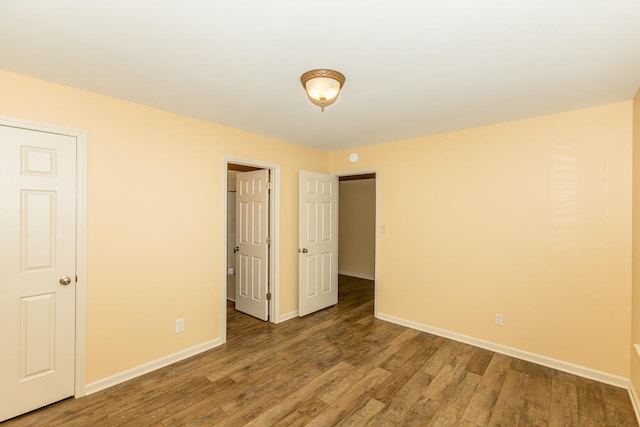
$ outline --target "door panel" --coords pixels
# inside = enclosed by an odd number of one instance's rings
[[[266,321],[268,317],[268,302],[267,298],[269,273],[268,262],[269,246],[267,242],[269,235],[269,193],[268,189],[269,175],[268,169],[236,174],[236,246],[238,250],[236,257],[236,295],[235,308],[240,311]]]
[[[299,226],[299,316],[303,316],[330,306],[336,304],[338,300],[337,271],[338,239],[338,177],[330,175],[312,172],[301,171],[299,186],[300,195]]]
[[[3,347],[0,356],[0,421],[74,395],[75,313],[75,279],[65,286],[60,283],[61,276],[75,277],[76,141],[73,137],[0,125],[0,339]]]

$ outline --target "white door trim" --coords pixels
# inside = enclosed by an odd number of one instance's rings
[[[222,175],[222,230],[223,234],[222,245],[223,250],[221,275],[222,293],[221,310],[222,342],[226,342],[227,320],[226,316],[227,290],[226,286],[227,280],[227,193],[228,189],[227,176],[228,164],[235,164],[260,168],[270,169],[272,174],[272,189],[270,195],[270,228],[272,241],[270,255],[270,277],[272,298],[269,310],[270,323],[280,323],[280,300],[279,263],[280,207],[280,165],[278,164],[231,156],[224,156],[223,160]]]
[[[339,177],[344,176],[351,176],[375,173],[375,251],[374,264],[375,262],[374,271],[374,317],[378,318],[378,309],[379,305],[378,301],[379,267],[379,245],[380,225],[379,221],[380,201],[379,192],[380,184],[380,173],[378,168],[371,168],[369,169],[364,169],[352,170],[333,172],[333,174]]]
[[[70,136],[76,138],[76,247],[76,273],[77,277],[76,288],[76,296],[75,345],[74,397],[80,397],[86,395],[85,367],[86,347],[86,211],[87,148],[87,136],[85,131],[51,125],[30,121],[0,116],[0,125],[11,126],[31,130]]]

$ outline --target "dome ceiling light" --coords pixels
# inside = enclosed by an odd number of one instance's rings
[[[345,81],[345,76],[338,71],[326,69],[316,69],[305,72],[301,77],[301,82],[305,90],[310,101],[314,104],[320,107],[323,112],[325,107],[334,103],[337,99],[340,91]]]

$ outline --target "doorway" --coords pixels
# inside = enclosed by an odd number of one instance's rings
[[[339,245],[338,272],[341,277],[341,282],[346,277],[353,281],[373,281],[374,303],[374,314],[377,314],[377,262],[378,232],[379,228],[377,216],[378,208],[378,186],[377,171],[373,170],[338,173],[339,181]]]
[[[375,202],[375,173],[345,176],[339,178],[340,193],[339,210],[339,221],[340,225],[339,234],[339,274],[371,280],[375,280],[375,219],[376,215]]]
[[[236,301],[235,295],[236,289],[235,285],[239,267],[236,263],[236,258],[234,250],[237,246],[236,242],[237,238],[235,231],[236,200],[237,192],[235,185],[236,175],[240,173],[249,173],[257,171],[267,171],[270,177],[269,202],[266,212],[268,216],[267,222],[269,242],[268,253],[268,291],[270,299],[268,303],[268,321],[274,323],[279,322],[279,305],[278,301],[279,291],[279,273],[278,269],[279,243],[277,238],[279,231],[279,165],[241,158],[225,157],[223,170],[224,174],[223,182],[224,190],[223,202],[224,206],[223,220],[225,233],[223,257],[224,266],[223,271],[224,277],[222,289],[222,328],[223,340],[226,341],[227,333],[227,304],[228,300]]]

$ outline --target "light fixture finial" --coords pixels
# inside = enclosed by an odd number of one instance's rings
[[[345,81],[345,76],[341,73],[337,71],[328,69],[315,69],[305,72],[301,77],[301,82],[305,90],[310,101],[314,104],[320,106],[323,112],[325,107],[334,103],[337,99],[340,91]]]

